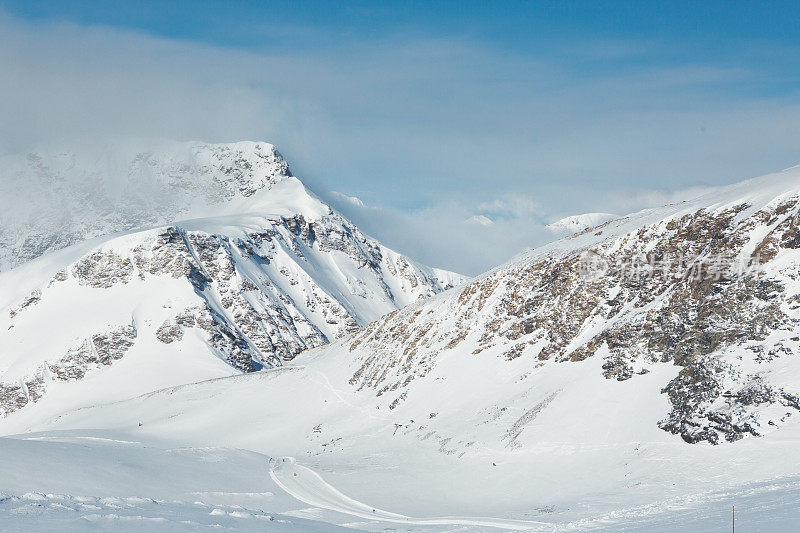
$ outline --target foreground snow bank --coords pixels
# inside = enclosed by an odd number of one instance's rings
[[[346,496],[314,470],[290,458],[272,458],[252,452],[226,448],[168,447],[165,442],[140,441],[136,436],[119,432],[61,431],[0,438],[0,531],[58,532],[67,531],[192,531],[214,529],[241,531],[335,531],[354,530],[439,531],[456,527],[461,531],[499,531],[506,530],[557,531],[603,530],[616,531],[722,531],[731,526],[731,506],[736,505],[736,527],[746,531],[787,531],[795,529],[800,518],[796,503],[800,497],[800,477],[794,476],[747,484],[732,490],[717,490],[683,495],[637,507],[626,507],[622,501],[619,509],[566,521],[554,510],[540,513],[541,520],[454,517],[419,519],[376,508]],[[394,497],[399,502],[403,497],[399,487]]]
[[[306,519],[275,514],[277,509],[288,511],[296,510],[295,500],[279,490],[269,478],[267,458],[255,453],[221,448],[164,448],[131,440],[131,436],[98,432],[56,432],[0,439],[0,531],[74,531],[95,530],[132,531],[189,531],[216,528],[243,531],[338,531],[336,526]]]

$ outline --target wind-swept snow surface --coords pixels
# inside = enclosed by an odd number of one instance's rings
[[[260,454],[228,449],[193,448],[169,448],[144,444],[127,435],[82,432],[27,435],[21,438],[0,438],[0,531],[49,531],[53,532],[97,530],[122,531],[192,531],[214,529],[261,532],[266,531],[344,531],[331,524],[274,513],[276,508],[291,511],[299,507],[296,502],[270,482],[266,460]]]
[[[413,418],[375,407],[369,396],[344,387],[322,353],[302,367],[295,366],[167,389],[123,402],[63,413],[53,405],[49,414],[42,411],[44,403],[6,418],[4,432],[51,428],[44,433],[25,433],[16,437],[39,443],[67,442],[78,444],[85,455],[109,456],[111,466],[85,467],[80,461],[58,460],[62,466],[29,468],[13,454],[26,452],[32,457],[59,457],[27,445],[14,452],[4,449],[4,468],[21,481],[7,485],[7,510],[26,501],[26,493],[79,495],[102,509],[79,510],[94,515],[121,513],[95,503],[108,497],[154,499],[169,504],[156,511],[147,505],[126,511],[143,516],[200,520],[191,504],[197,500],[206,506],[197,509],[238,523],[259,513],[319,521],[373,531],[390,527],[403,531],[437,531],[457,526],[467,530],[576,530],[631,527],[645,532],[649,525],[696,524],[697,529],[720,529],[729,523],[724,510],[731,502],[739,506],[741,519],[768,521],[773,516],[783,525],[798,519],[795,499],[800,477],[787,461],[797,446],[796,428],[727,446],[689,445],[664,433],[613,437],[624,426],[642,429],[633,406],[629,415],[582,408],[579,401],[552,415],[561,421],[541,420],[551,438],[532,436],[523,448],[512,449],[495,442],[505,431],[501,420],[487,421],[484,413],[463,409],[464,400],[453,398],[461,388],[452,382],[430,400],[440,411]],[[504,391],[504,380],[477,382],[496,403],[517,410],[517,390]],[[182,462],[163,468],[163,475],[180,481],[178,489],[155,474],[169,457],[192,459],[191,476],[177,472]],[[574,435],[564,425],[584,426],[599,416],[596,427],[608,426],[606,436]],[[611,388],[605,394],[590,393],[593,402],[611,406]],[[464,428],[479,428],[478,439],[464,442]],[[444,420],[445,409],[463,411],[460,420]],[[73,463],[88,473],[75,478],[65,465]],[[119,471],[111,484],[101,473]],[[289,451],[300,454],[296,460],[282,460]],[[110,427],[103,432],[69,428]],[[766,522],[761,531],[782,531]],[[83,485],[86,476],[96,476],[97,481]],[[586,376],[575,385],[586,390]]]

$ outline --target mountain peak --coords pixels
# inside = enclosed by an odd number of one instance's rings
[[[139,142],[111,144],[95,149],[56,150],[2,157],[0,166],[8,171],[0,192],[0,271],[7,270],[45,253],[98,236],[185,219],[243,212],[263,207],[257,193],[269,190],[279,184],[285,187],[284,199],[299,195],[304,200],[308,193],[292,174],[286,161],[271,143],[248,141],[218,144],[187,142]]]
[[[591,227],[604,223],[617,217],[617,215],[606,213],[593,212],[565,217],[552,223],[547,225],[547,228],[559,234],[570,234],[579,232]]]

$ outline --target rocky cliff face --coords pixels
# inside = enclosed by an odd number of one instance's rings
[[[529,253],[441,298],[393,313],[368,327],[346,342],[355,364],[350,382],[360,389],[372,389],[394,409],[414,396],[414,383],[426,379],[443,360],[495,360],[497,375],[513,374],[543,395],[548,385],[537,382],[536,375],[555,365],[575,365],[602,358],[598,378],[627,383],[658,369],[670,376],[653,392],[667,398],[671,408],[650,423],[691,443],[732,441],[773,431],[800,414],[800,362],[800,237],[800,171],[793,169],[710,194],[693,202],[647,211],[591,228],[578,235]]]
[[[84,379],[89,374],[114,367],[122,358],[161,364],[188,350],[199,368],[209,367],[209,373],[198,377],[216,377],[227,372],[207,360],[209,356],[224,363],[230,374],[280,366],[304,350],[325,344],[354,331],[385,313],[436,294],[462,281],[462,276],[419,265],[370,238],[307,191],[271,148],[250,145],[250,157],[227,148],[216,148],[203,156],[217,161],[207,175],[216,195],[233,198],[224,209],[238,209],[242,213],[188,221],[86,243],[39,259],[0,276],[0,372],[0,415],[39,401],[51,385]],[[169,385],[199,376],[179,371]],[[141,391],[151,390],[147,376],[141,376]],[[179,174],[168,174],[173,185],[185,179]],[[196,182],[186,189],[197,192]]]

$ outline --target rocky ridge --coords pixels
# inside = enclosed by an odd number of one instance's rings
[[[464,365],[495,359],[497,375],[519,372],[519,378],[544,395],[535,377],[554,365],[575,365],[601,358],[603,364],[597,378],[622,382],[634,381],[658,368],[673,376],[652,393],[667,397],[671,409],[650,423],[691,443],[732,441],[765,434],[800,416],[800,387],[792,377],[800,373],[800,237],[800,171],[796,168],[714,192],[699,199],[614,220],[523,255],[448,294],[390,314],[353,336],[345,345],[353,358],[350,384],[362,390],[372,390],[393,409],[414,398],[416,383],[426,380],[443,361],[462,360]]]

